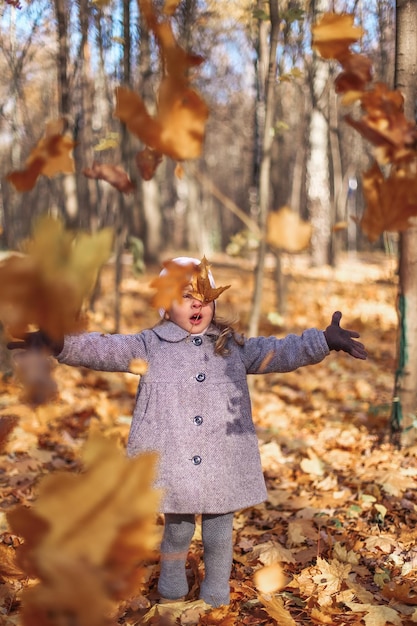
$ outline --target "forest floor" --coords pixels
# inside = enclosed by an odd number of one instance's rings
[[[134,599],[120,603],[116,623],[125,626],[144,624],[260,625],[321,624],[378,626],[417,623],[417,484],[417,447],[401,450],[390,443],[389,426],[395,367],[397,328],[396,300],[397,290],[396,260],[381,254],[344,257],[336,268],[310,268],[303,256],[286,259],[284,265],[287,287],[286,314],[276,314],[275,286],[271,267],[265,277],[260,334],[282,336],[311,327],[326,328],[335,309],[343,312],[342,326],[359,331],[368,351],[368,361],[358,361],[343,353],[333,353],[321,363],[286,374],[261,375],[250,378],[253,410],[269,497],[264,504],[235,514],[234,561],[231,582],[231,606],[213,610],[196,602],[202,571],[200,534],[196,531],[189,558],[190,593],[185,603],[157,606],[158,555],[146,562],[146,582]],[[92,427],[125,445],[136,391],[137,375],[104,373],[59,366],[52,371],[59,391],[56,400],[33,407],[14,375],[0,382],[0,416],[13,415],[19,419],[0,455],[0,541],[10,552],[20,545],[19,537],[11,533],[6,515],[15,505],[36,503],[37,484],[44,476],[60,470],[77,471],[80,453]],[[251,263],[221,256],[210,259],[217,285],[233,285],[218,300],[218,314],[231,318],[239,317],[243,331],[249,317],[254,273]],[[158,268],[148,268],[145,274],[135,277],[127,261],[121,291],[121,332],[133,332],[153,325],[158,317],[150,305],[152,291],[148,285]],[[35,582],[19,575],[11,568],[0,579],[0,622],[9,626],[20,625],[20,594]],[[105,332],[114,331],[114,268],[110,265],[103,271],[100,296],[89,316],[89,329]],[[254,573],[263,566],[278,564],[284,579],[277,592],[260,592],[254,583]]]

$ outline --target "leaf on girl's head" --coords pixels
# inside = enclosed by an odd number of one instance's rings
[[[146,146],[143,150],[137,153],[135,159],[138,169],[142,177],[146,182],[152,179],[155,173],[158,166],[162,161],[163,155],[153,150]]]
[[[107,182],[119,191],[123,193],[131,193],[135,190],[136,186],[130,179],[125,171],[122,167],[115,165],[100,163],[94,161],[91,168],[84,168],[83,173],[87,178],[103,180]]]
[[[374,241],[385,231],[403,231],[410,227],[409,218],[417,215],[417,177],[404,174],[400,172],[392,172],[389,177],[385,179],[379,167],[376,163],[363,175],[363,189],[366,202],[366,209],[360,223],[362,229],[370,241]]]
[[[342,60],[350,53],[349,47],[361,38],[364,32],[362,28],[353,26],[354,16],[349,14],[338,14],[329,12],[324,14],[320,20],[311,28],[313,38],[312,45],[314,49],[318,51],[321,56],[326,59],[333,59]]]
[[[152,150],[170,157],[175,160],[183,160],[197,158],[201,153],[206,123],[209,111],[207,105],[197,91],[190,87],[189,69],[202,63],[201,57],[188,53],[179,46],[175,39],[171,25],[167,20],[161,20],[161,16],[156,11],[151,0],[139,0],[140,9],[149,30],[153,31],[159,45],[164,74],[159,89],[157,101],[157,112],[154,118],[149,113],[139,94],[119,86],[116,91],[116,105],[115,116],[125,123],[128,129]],[[166,4],[167,11],[170,16],[178,3],[172,2]]]
[[[182,298],[185,289],[190,285],[192,277],[195,271],[195,266],[193,262],[185,265],[181,265],[172,260],[163,263],[163,270],[159,276],[151,281],[150,286],[157,290],[151,301],[152,306],[158,309],[160,308],[169,310],[174,302],[180,302]]]
[[[75,143],[68,135],[62,134],[62,121],[58,120],[49,123],[46,128],[45,135],[32,150],[23,170],[12,172],[5,177],[15,187],[17,191],[24,192],[28,191],[33,188],[36,183],[38,177],[42,174],[50,178],[59,173],[74,173],[74,164],[72,153]]]
[[[155,478],[157,455],[150,452],[128,460],[115,442],[97,436],[88,441],[84,453],[85,472],[79,474],[57,473],[48,476],[40,482],[38,495],[32,508],[17,507],[7,514],[10,527],[26,541],[17,549],[20,564],[30,575],[34,575],[41,581],[22,594],[24,625],[49,626],[48,615],[54,615],[57,623],[67,615],[71,615],[75,623],[84,626],[101,626],[105,624],[112,601],[128,597],[137,590],[143,573],[140,567],[155,548],[155,517],[161,493],[151,487]],[[36,618],[30,619],[31,612]]]
[[[112,250],[113,234],[112,229],[106,228],[92,235],[86,233],[67,231],[60,220],[49,217],[43,217],[36,222],[32,237],[24,243],[24,255],[13,255],[0,264],[0,318],[11,335],[22,338],[32,325],[42,329],[51,339],[61,339],[65,334],[78,331],[83,327],[82,308],[84,301],[94,286],[100,268],[108,259]]]
[[[205,303],[211,302],[218,298],[221,294],[231,286],[229,285],[216,288],[212,286],[209,273],[210,269],[210,265],[205,257],[205,255],[198,266],[197,266],[191,282],[191,294],[197,299]]]

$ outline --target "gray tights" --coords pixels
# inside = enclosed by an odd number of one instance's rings
[[[230,591],[229,582],[233,557],[232,531],[233,527],[233,513],[219,515],[209,514],[202,514],[202,537],[204,553],[205,577],[201,585],[200,598],[212,606],[218,606],[230,603]],[[189,548],[195,529],[195,515],[166,514],[164,533],[161,548],[161,564],[158,591],[163,598],[174,600],[185,596],[188,592],[188,586],[185,567]]]

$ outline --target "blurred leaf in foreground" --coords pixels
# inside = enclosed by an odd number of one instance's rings
[[[24,253],[12,255],[0,264],[0,318],[8,332],[14,337],[21,338],[33,326],[41,329],[53,339],[59,339],[68,333],[75,332],[83,328],[82,315],[82,305],[94,286],[99,270],[109,257],[112,249],[113,231],[109,227],[94,234],[68,231],[60,220],[45,215],[36,222],[32,238],[24,243],[23,249]]]
[[[25,541],[18,549],[18,563],[29,576],[38,578],[40,582],[25,590],[22,596],[22,626],[54,626],[70,622],[82,626],[102,626],[110,621],[115,601],[128,598],[139,591],[142,580],[141,564],[152,554],[156,543],[155,520],[160,494],[152,486],[155,476],[157,456],[153,453],[147,453],[131,459],[126,458],[115,442],[100,436],[89,439],[84,452],[85,471],[80,474],[58,472],[43,479],[39,486],[38,496],[33,508],[18,507],[8,513],[7,517],[13,532],[23,537]]]

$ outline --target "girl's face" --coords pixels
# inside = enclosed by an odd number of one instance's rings
[[[191,334],[196,334],[204,332],[208,327],[213,319],[214,311],[214,302],[203,303],[192,296],[190,291],[185,291],[181,301],[173,303],[166,317]]]

